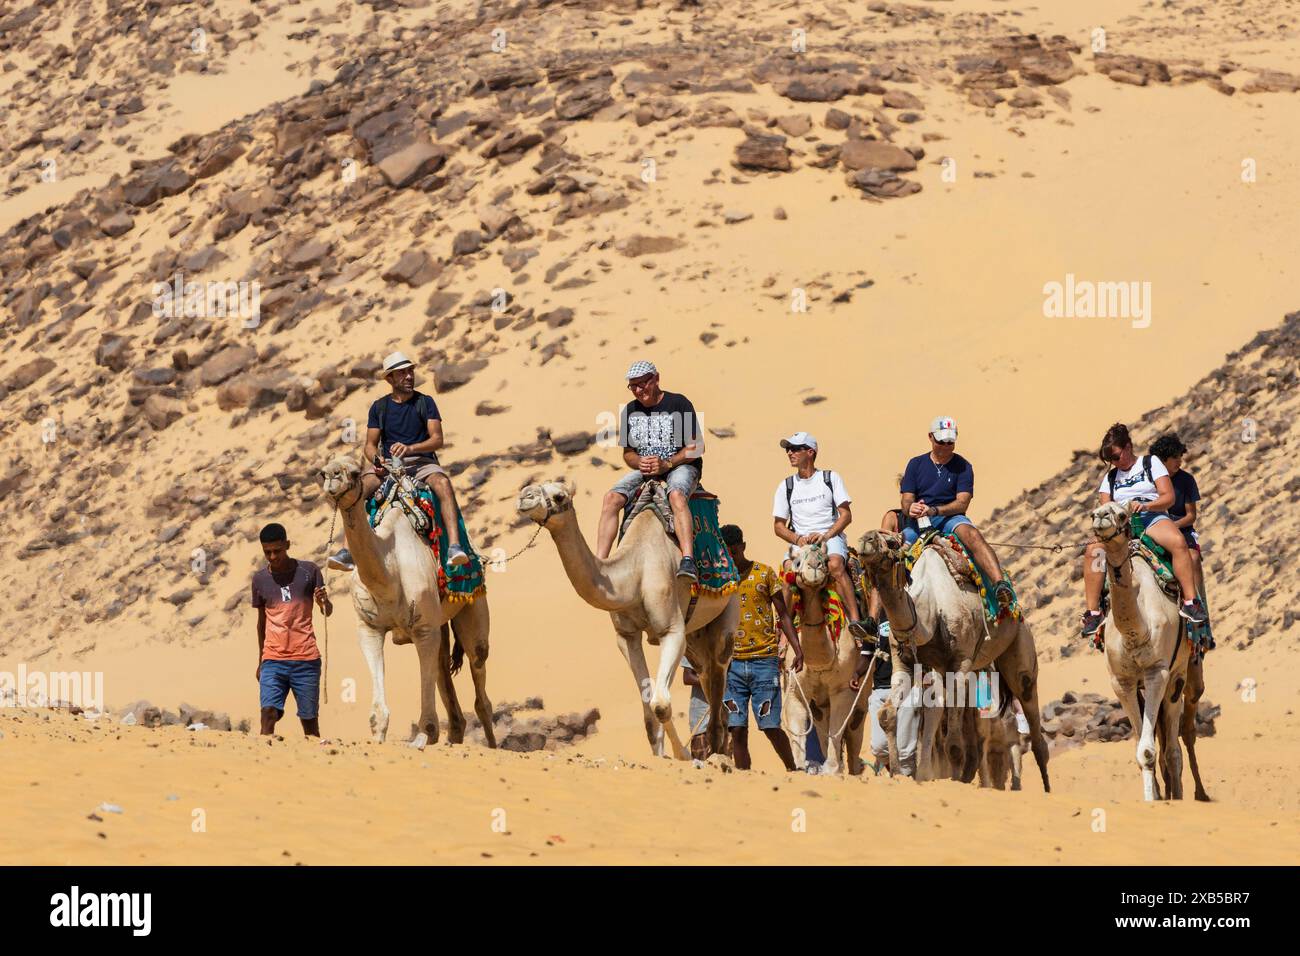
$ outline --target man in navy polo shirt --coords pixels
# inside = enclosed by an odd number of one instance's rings
[[[363,494],[369,499],[383,483],[374,460],[381,451],[383,459],[400,458],[407,473],[416,480],[426,483],[438,500],[447,535],[448,562],[459,567],[470,560],[459,539],[458,522],[458,507],[448,473],[439,463],[436,451],[444,445],[442,419],[435,400],[428,394],[415,390],[415,364],[401,352],[393,352],[383,360],[383,373],[392,393],[373,402],[369,410],[361,476]],[[329,567],[341,570],[351,570],[355,567],[349,552],[346,548],[329,558]]]
[[[929,434],[931,452],[916,456],[908,462],[901,483],[901,510],[905,518],[902,534],[909,545],[921,534],[923,520],[942,533],[954,535],[966,546],[980,570],[991,580],[996,582],[994,595],[1000,607],[1008,607],[1015,595],[1003,578],[1003,573],[996,556],[979,531],[965,514],[973,495],[973,468],[965,458],[955,452],[957,430],[954,419],[941,415],[933,420]]]

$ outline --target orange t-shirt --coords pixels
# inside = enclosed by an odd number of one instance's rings
[[[320,657],[313,630],[313,596],[316,588],[323,586],[323,577],[318,566],[309,561],[295,560],[292,573],[284,576],[274,575],[268,566],[254,574],[252,582],[252,605],[264,609],[266,614],[265,637],[262,660],[314,660]]]

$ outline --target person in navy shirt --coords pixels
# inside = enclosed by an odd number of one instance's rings
[[[1182,533],[1187,543],[1194,570],[1198,592],[1204,597],[1205,591],[1201,547],[1194,525],[1198,515],[1198,503],[1201,497],[1195,477],[1181,466],[1187,450],[1176,433],[1171,432],[1161,436],[1150,446],[1149,453],[1163,461],[1172,483],[1175,497],[1174,502],[1168,509],[1168,514]]]
[[[974,494],[973,469],[969,461],[955,452],[957,430],[954,419],[940,415],[932,421],[929,436],[931,451],[917,456],[908,462],[901,481],[901,513],[904,519],[903,535],[909,546],[920,536],[922,518],[943,534],[955,535],[967,548],[979,568],[995,585],[994,595],[1000,608],[1008,607],[1015,596],[1004,578],[997,556],[965,513]]]

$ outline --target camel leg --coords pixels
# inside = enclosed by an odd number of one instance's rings
[[[792,753],[797,771],[807,771],[807,753],[806,746],[808,733],[813,732],[811,716],[794,683],[798,676],[790,673],[783,703],[783,720],[792,742]]]
[[[450,664],[447,642],[442,639],[441,628],[433,629],[424,629],[412,637],[417,651],[420,674],[420,712],[416,735],[408,745],[422,751],[429,742],[437,743],[439,733],[439,722],[436,710],[436,690]]]
[[[448,744],[463,744],[467,723],[454,684],[451,671],[451,638],[448,627],[444,625],[440,632],[440,638],[438,650],[438,666],[436,672],[437,687],[443,698],[448,714]]]
[[[1037,658],[1032,633],[1022,620],[1016,640],[998,659],[995,665],[1000,676],[999,694],[1009,692],[1020,704],[1030,728],[1029,741],[1042,781],[1044,792],[1051,793],[1047,766],[1049,754],[1046,739],[1042,729],[1042,721],[1037,692]],[[1018,783],[1020,779],[1020,765],[1018,756],[1013,779]]]
[[[867,697],[850,698],[852,708],[848,721],[848,725],[844,733],[844,743],[848,773],[852,776],[858,776],[862,774],[865,766],[861,752],[868,724]],[[863,688],[868,696],[870,690]]]
[[[828,716],[826,720],[826,729],[823,733],[827,735],[824,770],[828,774],[840,774],[842,766],[844,732],[839,730],[848,715],[848,702],[842,694],[832,693],[828,702]],[[833,732],[835,737],[828,737]]]
[[[373,742],[382,744],[385,739],[390,719],[390,712],[386,702],[384,675],[384,648],[385,632],[360,621],[358,625],[360,646],[372,676],[372,704],[369,719]]]
[[[702,688],[709,705],[709,722],[707,732],[711,753],[725,754],[728,734],[724,704],[728,665],[731,651],[730,642],[734,627],[731,614],[725,612],[700,631],[694,633],[694,639],[705,662],[704,668],[697,672],[700,676]],[[698,732],[695,728],[691,728],[692,735]]]
[[[1182,765],[1182,752],[1179,738],[1183,707],[1182,687],[1178,687],[1175,701],[1165,701],[1160,717],[1164,724],[1161,742],[1163,751],[1160,756],[1163,776],[1166,783],[1166,798],[1172,800],[1183,800],[1183,793],[1181,781]]]
[[[493,749],[497,746],[492,718],[493,707],[486,689],[486,664],[489,653],[489,611],[486,601],[481,597],[457,611],[451,624],[457,638],[465,649],[469,659],[472,678],[475,690],[475,713],[483,730],[487,746]]]
[[[642,635],[638,630],[627,634],[620,632],[618,636],[618,646],[632,672],[642,704],[644,725],[653,755],[659,757],[664,755],[664,728],[651,709],[650,702],[652,684],[642,644]]]
[[[1189,663],[1184,693],[1184,704],[1180,722],[1180,735],[1187,750],[1188,759],[1195,786],[1195,800],[1209,803],[1209,797],[1203,786],[1198,767],[1195,749],[1196,738],[1195,719],[1198,704],[1204,690],[1203,662]]]
[[[1160,719],[1162,711],[1161,703],[1169,674],[1158,665],[1147,670],[1143,677],[1144,704],[1136,757],[1138,763],[1142,770],[1144,786],[1144,799],[1149,802],[1160,798],[1155,773],[1157,758],[1155,738],[1156,722]]]

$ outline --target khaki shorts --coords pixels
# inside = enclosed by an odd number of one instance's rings
[[[407,462],[408,471],[415,479],[428,483],[430,477],[436,474],[448,474],[442,466],[435,462],[429,462],[427,458],[417,458]],[[368,475],[378,477],[373,463],[366,463],[363,467],[361,474],[363,478]],[[413,473],[409,470],[412,465],[415,469]]]

